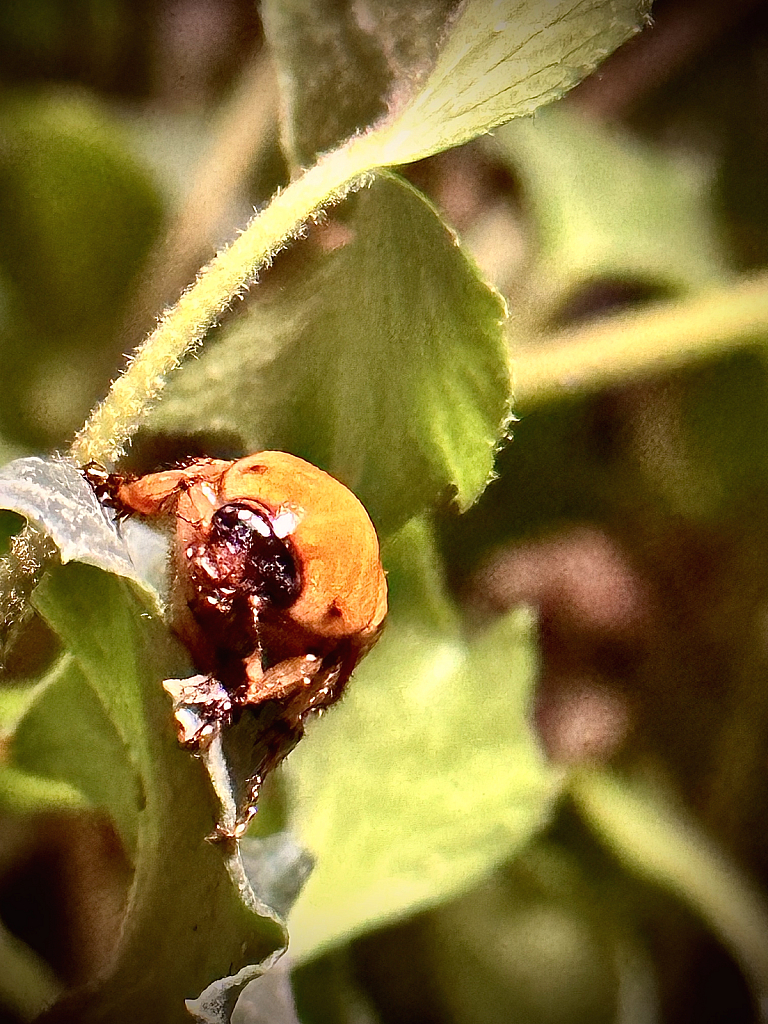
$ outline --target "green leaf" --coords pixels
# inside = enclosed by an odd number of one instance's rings
[[[489,3],[485,0],[467,0],[454,20],[433,69],[418,86],[390,95],[390,112],[377,128],[353,138],[321,159],[274,196],[232,244],[220,252],[162,320],[104,402],[93,413],[73,444],[72,453],[80,461],[113,459],[120,454],[165,386],[166,376],[200,342],[231,302],[288,241],[302,232],[303,226],[328,204],[343,198],[354,186],[367,182],[372,171],[412,161],[465,141],[558,96],[637,29],[648,9],[647,0],[572,0],[551,4],[541,22],[541,7],[532,0]],[[439,420],[434,425],[439,433],[447,426]],[[464,481],[458,481],[460,501]]]
[[[245,837],[241,842],[242,863],[246,875],[260,895],[281,919],[288,913],[312,869],[313,861],[304,848],[298,845],[290,834],[282,832],[259,839]],[[236,987],[232,983],[233,979],[226,978],[209,986],[199,999],[188,1002],[188,1007],[203,1024],[228,1024],[236,996],[248,981],[258,982],[250,987],[250,998],[246,1001],[258,1009],[262,992],[271,1015],[268,1019],[273,1024],[279,1024],[285,1016],[285,1024],[296,1024],[295,1017],[287,1012],[277,1013],[269,998],[274,995],[270,985],[263,992],[259,978],[274,962],[274,957],[257,969],[243,971]],[[276,972],[270,969],[269,982],[274,984]],[[247,1013],[239,1019],[251,1020]]]
[[[80,335],[80,345],[92,345],[88,334],[104,318],[113,324],[127,286],[159,225],[161,210],[151,181],[130,153],[117,122],[83,93],[53,92],[7,98],[0,110],[0,129],[5,140],[0,158],[0,267],[6,272],[31,323],[56,336],[73,329]]]
[[[482,881],[476,889],[438,909],[423,922],[427,948],[422,953],[433,967],[440,1000],[448,1009],[449,1019],[457,1024],[498,1024],[504,1020],[530,1024],[618,1024],[617,1003],[623,994],[618,983],[616,939],[620,921],[610,915],[616,900],[606,895],[605,885],[588,885],[578,864],[570,863],[566,851],[537,843],[513,862]],[[553,881],[535,876],[557,872]]]
[[[727,263],[711,209],[711,177],[691,161],[665,153],[617,129],[599,125],[563,107],[553,107],[532,119],[509,124],[495,133],[492,148],[503,157],[522,182],[525,201],[534,223],[537,251],[534,265],[523,284],[523,300],[539,319],[545,319],[581,287],[602,280],[629,283],[660,294],[677,294],[714,285],[728,275]]]
[[[36,592],[36,607],[62,640],[69,657],[61,684],[49,687],[35,710],[39,721],[49,720],[56,707],[42,707],[46,700],[67,702],[66,721],[47,727],[55,749],[47,752],[44,737],[37,737],[43,768],[56,761],[56,773],[71,779],[106,803],[125,835],[135,822],[137,833],[135,869],[119,946],[107,975],[65,998],[57,1011],[81,1022],[155,1019],[182,1024],[190,1019],[184,1004],[215,980],[244,972],[229,982],[230,1000],[259,969],[254,967],[283,940],[272,922],[258,917],[259,904],[245,878],[238,856],[205,842],[217,819],[216,803],[202,764],[177,747],[169,702],[161,687],[162,678],[182,668],[180,651],[171,644],[164,628],[125,582],[90,566],[73,563],[50,574]],[[30,768],[34,763],[29,736],[22,743]],[[68,748],[64,734],[81,730]],[[113,762],[119,747],[123,750],[119,765]],[[100,781],[99,769],[108,776]]]
[[[355,3],[308,3],[304,0],[269,0],[265,6],[265,29],[279,69],[284,101],[283,141],[294,163],[303,163],[370,124],[378,123],[369,136],[372,154],[369,166],[391,166],[416,160],[464,142],[514,117],[525,115],[564,94],[641,26],[651,4],[646,0],[609,0],[588,3],[578,0],[562,0],[543,5],[532,0],[468,0],[464,3],[403,3],[379,0],[362,10]]]
[[[37,699],[31,705],[14,732],[11,750],[14,765],[32,774],[49,779],[58,787],[71,785],[81,797],[80,802],[106,811],[112,818],[129,856],[134,860],[137,853],[140,812],[143,796],[140,779],[113,724],[110,720],[101,701],[78,665],[70,655],[65,655],[44,682]]]
[[[131,154],[117,118],[80,91],[52,90],[33,94],[7,93],[0,107],[0,288],[6,309],[0,315],[0,377],[14,382],[0,407],[3,434],[28,450],[62,449],[107,385],[122,351],[114,333],[136,273],[160,224],[161,208],[152,180]]]
[[[438,43],[448,12],[456,1],[411,0],[406,4],[376,0],[361,9],[355,2],[332,0],[267,0],[260,6],[269,47],[277,65],[283,98],[282,143],[294,165],[306,165],[317,154],[329,149],[381,118],[387,110],[386,98],[395,84],[411,80],[434,63]]]
[[[417,160],[465,142],[513,118],[533,113],[539,107],[560,97],[590,72],[612,51],[642,27],[650,9],[649,0],[555,0],[544,5],[538,0],[470,0],[462,5],[443,38],[436,64],[411,93],[394,94],[390,115],[369,135],[370,149],[380,155],[371,162],[389,166]]]
[[[348,243],[330,253],[312,252],[298,271],[288,272],[248,313],[169,383],[166,398],[150,421],[151,428],[179,432],[212,431],[236,438],[244,450],[275,448],[291,451],[337,475],[362,499],[378,527],[388,532],[453,488],[462,509],[473,502],[491,475],[495,450],[508,413],[510,378],[501,326],[503,307],[500,298],[484,284],[430,205],[419,193],[396,177],[386,176],[356,197],[351,217],[341,230],[348,232]]]
[[[17,814],[45,811],[79,810],[88,806],[88,801],[78,788],[68,782],[43,777],[38,771],[28,772],[11,765],[5,764],[0,767],[0,807],[4,813]]]
[[[43,678],[34,683],[26,682],[0,688],[0,733],[6,754],[0,766],[0,806],[8,813],[28,813],[50,810],[82,809],[93,805],[91,787],[83,785],[83,778],[72,772],[73,751],[82,741],[86,743],[85,756],[79,764],[88,778],[92,771],[98,772],[97,762],[89,758],[93,736],[84,731],[76,710],[73,730],[70,711],[84,701],[88,703],[88,692],[78,687],[79,680],[75,678],[74,703],[66,683],[75,674],[69,657],[64,656]],[[123,783],[120,761],[123,750],[112,747],[105,763],[113,766],[109,773],[102,773],[101,778],[106,782],[114,774]],[[135,840],[135,828],[122,833],[129,847],[131,834]]]
[[[295,831],[317,859],[317,865],[290,918],[293,956],[303,960],[350,936],[437,903],[466,888],[518,848],[545,823],[563,776],[544,761],[527,722],[535,659],[530,616],[525,611],[508,615],[470,643],[462,637],[444,594],[442,626],[436,621],[434,584],[422,579],[426,553],[434,566],[436,556],[424,523],[412,522],[385,549],[392,595],[392,615],[381,641],[358,670],[340,707],[314,725],[304,743],[289,757],[286,768]],[[411,591],[432,593],[432,600],[421,616],[415,613]]]
[[[263,973],[284,948],[288,938],[281,915],[298,892],[309,869],[303,850],[287,840],[266,851],[252,843],[247,872],[236,846],[216,849],[218,872],[230,885],[211,873],[209,847],[203,840],[222,811],[218,807],[205,831],[200,830],[215,795],[232,804],[238,779],[230,777],[230,768],[205,754],[201,758],[210,776],[207,783],[199,765],[172,745],[174,756],[158,742],[157,729],[173,733],[171,707],[162,693],[161,680],[179,664],[180,652],[158,620],[139,603],[139,597],[115,576],[99,573],[89,578],[82,563],[65,578],[72,594],[48,580],[34,595],[67,651],[49,676],[7,700],[3,723],[10,734],[11,763],[0,767],[0,801],[13,811],[92,806],[110,814],[136,871],[125,928],[138,945],[121,950],[104,988],[65,999],[66,1012],[84,1020],[102,1019],[105,992],[126,983],[120,972],[134,969],[143,943],[155,944],[155,912],[162,917],[172,912],[162,904],[180,890],[208,907],[217,942],[223,934],[233,974],[212,974],[198,999],[186,999],[189,1012],[204,1024],[226,1024],[243,986]],[[159,595],[144,585],[123,540],[77,469],[65,460],[21,459],[0,472],[0,500],[42,525],[59,545],[63,559],[105,566],[137,586],[141,599],[157,612]],[[200,990],[199,974],[207,962],[198,955],[194,972],[164,979],[170,1001]],[[187,833],[180,857],[177,842],[172,862],[166,862],[167,828]],[[188,941],[189,917],[197,910],[178,901],[180,937]],[[247,732],[246,768],[260,734],[257,722]],[[200,805],[195,816],[173,790],[180,785]],[[271,931],[273,953],[266,960],[249,958],[249,952],[260,945],[268,950]],[[132,550],[141,552],[147,538],[131,536]],[[281,914],[266,901],[277,894]],[[191,781],[184,769],[195,763]],[[136,991],[136,1000],[146,998],[147,992]]]
[[[45,684],[45,680],[34,682],[13,679],[13,683],[3,679],[3,684],[0,688],[0,742],[4,742],[8,736],[12,733]]]

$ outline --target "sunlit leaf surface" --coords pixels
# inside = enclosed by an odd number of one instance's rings
[[[463,508],[474,500],[491,475],[494,452],[508,411],[510,378],[501,324],[504,310],[500,298],[484,283],[427,201],[402,181],[388,176],[357,196],[350,222],[337,226],[347,243],[331,252],[313,250],[297,272],[290,272],[238,322],[179,372],[150,423],[154,430],[201,431],[238,439],[245,451],[273,448],[291,451],[339,476],[361,498],[379,528],[387,531],[453,490]]]
[[[293,800],[294,827],[318,863],[290,918],[293,956],[303,958],[373,926],[394,920],[460,892],[517,849],[544,825],[563,776],[539,751],[528,721],[530,689],[536,665],[528,612],[514,612],[474,639],[467,642],[441,592],[427,535],[420,523],[412,523],[390,544],[386,558],[393,595],[393,614],[382,640],[360,667],[340,707],[314,725],[304,743],[289,758],[286,771]]]

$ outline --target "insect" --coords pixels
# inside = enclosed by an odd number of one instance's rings
[[[137,477],[107,471],[92,463],[82,471],[102,502],[114,510],[117,518],[134,515],[167,522],[172,528],[171,577],[171,625],[189,649],[199,675],[183,680],[166,680],[163,685],[173,698],[180,743],[198,752],[247,708],[260,708],[272,701],[274,713],[266,750],[255,778],[256,784],[300,739],[307,716],[338,701],[359,659],[376,643],[387,613],[387,590],[375,529],[362,504],[343,484],[314,466],[285,452],[265,451],[234,461],[199,458],[181,467]]]

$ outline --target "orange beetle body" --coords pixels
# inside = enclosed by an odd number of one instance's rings
[[[190,650],[197,669],[206,674],[189,680],[167,680],[164,686],[173,695],[181,742],[198,750],[243,707],[278,701],[280,719],[294,744],[301,735],[306,714],[337,701],[356,664],[377,639],[387,614],[387,591],[376,532],[362,504],[343,484],[314,466],[285,452],[266,451],[234,461],[198,459],[183,467],[133,478],[89,466],[83,472],[98,494],[120,517],[133,514],[166,520],[173,524],[172,582],[173,626]],[[260,771],[261,775],[286,753],[283,741]]]
[[[281,452],[265,452],[236,461],[221,477],[221,500],[234,500],[239,496],[251,496],[265,506],[274,517],[281,514],[294,515],[296,524],[289,535],[301,563],[303,586],[300,595],[289,611],[295,622],[320,635],[337,638],[358,636],[362,641],[378,633],[386,614],[387,600],[386,584],[380,561],[378,539],[365,509],[352,492],[332,477],[300,459]]]

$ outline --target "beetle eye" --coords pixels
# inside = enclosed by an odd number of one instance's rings
[[[244,589],[276,607],[283,608],[290,606],[299,596],[301,589],[300,573],[288,543],[275,535],[267,514],[245,503],[229,503],[218,509],[212,516],[209,543],[215,548],[218,561],[230,562]]]

